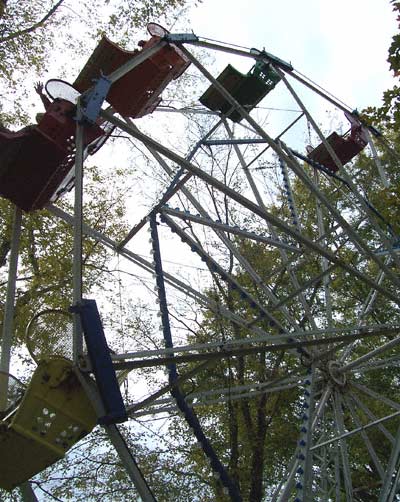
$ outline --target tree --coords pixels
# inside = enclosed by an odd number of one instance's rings
[[[380,107],[371,107],[365,110],[366,115],[370,117],[370,120],[374,121],[379,124],[384,129],[398,130],[398,126],[400,119],[400,102],[399,98],[400,92],[400,88],[398,85],[394,85],[392,89],[386,90],[383,95],[383,105]],[[388,58],[387,60],[395,78],[398,79],[400,75],[400,34],[395,34],[392,39],[392,42],[388,51]],[[400,3],[395,0],[389,1],[392,5],[394,13],[397,15],[397,19],[400,24]]]
[[[68,80],[72,80],[74,73],[78,75],[79,69],[75,64],[81,56],[88,56],[100,34],[104,32],[117,43],[126,44],[137,30],[143,30],[148,22],[156,20],[161,23],[171,24],[180,14],[185,6],[193,4],[191,0],[162,0],[155,2],[148,0],[138,2],[131,0],[124,2],[117,0],[97,2],[90,0],[79,2],[72,0],[38,0],[22,3],[17,0],[9,0],[0,19],[0,87],[2,91],[2,99],[0,105],[0,121],[6,124],[25,124],[29,120],[30,108],[27,103],[31,89],[25,85],[21,85],[21,81],[28,76],[34,81],[45,73],[49,66],[58,62],[54,55],[58,53],[67,53],[74,56],[68,58]]]

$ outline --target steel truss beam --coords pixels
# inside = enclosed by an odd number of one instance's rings
[[[221,182],[162,145],[148,136],[131,127],[123,121],[117,118],[104,110],[101,115],[109,121],[127,133],[134,137],[179,165],[184,167],[204,181],[218,190],[225,194],[238,203],[299,242],[311,250],[322,256],[326,257],[329,261],[337,265],[372,288],[377,290],[384,296],[398,305],[400,301],[397,296],[377,284],[363,273],[349,265],[337,256],[291,228],[271,213],[238,193]],[[282,154],[291,164],[291,160],[282,151]],[[387,274],[394,275],[387,269]],[[344,227],[349,227],[346,221]],[[379,259],[379,264],[383,266]]]
[[[178,209],[173,209],[169,207],[164,207],[160,210],[162,214],[167,214],[171,216],[174,216],[183,220],[191,221],[206,226],[231,234],[238,235],[244,238],[271,245],[272,246],[282,248],[294,253],[303,253],[303,251],[297,247],[292,246],[282,241],[262,236],[253,232],[249,232],[241,229],[238,227],[234,227],[217,221],[213,221],[197,215],[182,211]]]
[[[255,354],[261,352],[274,352],[288,349],[310,347],[314,346],[352,341],[356,338],[364,338],[374,336],[369,333],[363,333],[361,334],[347,335],[310,340],[306,340],[298,342],[290,342],[258,347],[253,347],[237,349],[229,349],[223,348],[218,351],[210,351],[206,353],[184,355],[182,356],[170,356],[155,358],[143,359],[139,361],[127,361],[113,363],[116,370],[134,369],[138,368],[160,366],[175,363],[185,363],[189,362],[213,359],[222,359],[227,357],[231,357]]]
[[[210,342],[202,344],[193,344],[181,346],[174,346],[174,354],[184,353],[194,351],[201,352],[213,349],[224,350],[234,349],[236,347],[244,347],[251,344],[260,343],[274,343],[279,341],[288,342],[290,338],[295,337],[300,344],[300,339],[305,338],[310,341],[311,337],[318,337],[314,340],[324,340],[325,336],[331,334],[336,334],[340,336],[332,339],[339,340],[345,333],[355,337],[362,336],[386,336],[396,332],[398,328],[394,327],[375,325],[360,330],[354,327],[344,328],[335,328],[323,330],[296,331],[288,333],[268,335],[252,338],[234,339],[230,340]],[[119,354],[112,354],[111,359],[116,362],[123,360],[155,356],[169,355],[171,351],[168,349],[154,349],[152,350],[138,351]]]
[[[116,425],[103,425],[104,428],[110,440],[118,454],[121,461],[127,473],[134,485],[143,501],[144,502],[157,502],[133,455],[125,441],[121,433]],[[97,416],[105,416],[105,411],[95,383],[88,377],[80,372],[79,368],[74,368],[75,373],[86,392],[96,412]]]

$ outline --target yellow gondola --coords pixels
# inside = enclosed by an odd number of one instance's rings
[[[0,422],[0,487],[7,490],[11,490],[62,458],[69,449],[92,430],[96,423],[96,414],[86,394],[73,370],[72,362],[62,357],[51,357],[41,361],[33,375],[29,385],[20,404],[9,412]]]

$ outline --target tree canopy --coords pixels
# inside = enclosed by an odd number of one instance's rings
[[[78,2],[70,0],[37,0],[22,3],[17,0],[9,0],[4,5],[4,10],[0,20],[0,87],[2,91],[2,100],[0,104],[0,121],[6,124],[26,123],[29,116],[29,109],[26,102],[31,90],[24,83],[27,76],[33,81],[45,73],[50,66],[59,61],[53,56],[58,53],[72,54],[67,63],[69,80],[73,77],[73,72],[78,73],[79,69],[74,63],[83,55],[87,57],[102,32],[106,34],[117,43],[126,44],[138,30],[143,30],[150,21],[157,20],[168,25],[172,24],[186,6],[198,3],[190,0],[130,1],[115,0],[96,2],[89,0]]]
[[[366,113],[371,116],[372,120],[380,124],[381,127],[388,128],[394,130],[398,130],[400,118],[400,104],[399,100],[400,88],[396,83],[392,88],[385,91],[383,95],[383,104],[379,107],[372,107],[367,109]],[[392,38],[392,42],[389,48],[387,61],[394,76],[397,82],[400,75],[400,34],[395,34]],[[392,7],[400,26],[400,3],[395,0],[391,0]]]

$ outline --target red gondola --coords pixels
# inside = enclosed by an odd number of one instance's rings
[[[186,70],[190,63],[177,46],[169,44],[164,46],[152,56],[140,64],[112,85],[106,99],[116,111],[125,117],[138,118],[150,113],[154,110],[161,100],[160,95],[170,82],[178,77]],[[104,36],[72,86],[82,93],[89,89],[93,84],[93,80],[102,74],[108,75],[140,53],[141,50],[127,51],[119,47]],[[148,41],[140,43],[142,49],[147,49],[158,43],[167,31],[152,22],[149,26],[149,33],[154,34]]]
[[[30,126],[16,132],[0,132],[0,194],[10,200],[19,207],[27,212],[42,208],[54,198],[58,188],[73,166],[74,162],[74,140],[76,125],[74,118],[76,109],[75,105],[65,100],[56,99],[49,107],[37,126]],[[103,135],[103,130],[97,125],[84,128],[84,146],[88,145],[98,138]]]
[[[332,132],[326,139],[326,140],[336,154],[343,166],[347,163],[363,150],[368,143],[368,138],[362,125],[350,114],[345,114],[351,125],[350,131],[342,136],[338,135],[336,132]],[[338,171],[338,167],[323,143],[314,149],[310,149],[308,156],[311,160],[314,160],[333,172]]]

